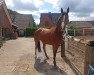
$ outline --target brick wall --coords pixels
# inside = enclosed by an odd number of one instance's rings
[[[0,5],[1,9],[0,7],[0,13],[2,16],[0,20],[0,25],[4,30],[3,34],[4,34],[3,38],[4,37],[8,36],[10,38],[16,38],[16,36],[13,30],[12,26],[12,22],[8,13],[7,8],[4,2],[3,2],[1,6]],[[6,32],[6,30],[7,30],[7,31]]]

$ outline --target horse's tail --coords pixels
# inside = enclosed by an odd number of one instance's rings
[[[40,33],[42,30],[40,27],[39,29],[35,31],[34,36],[34,38],[36,49],[38,48],[38,52],[41,52],[40,39],[39,41]]]
[[[37,45],[38,49],[38,52],[42,52],[41,51],[40,40]]]

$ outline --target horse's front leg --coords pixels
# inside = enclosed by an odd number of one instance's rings
[[[43,44],[43,48],[46,58],[49,59],[48,55],[47,55],[45,46],[47,45]]]
[[[53,46],[53,61],[54,67],[58,66],[56,64],[56,56],[57,50],[59,46],[55,46],[57,45]]]

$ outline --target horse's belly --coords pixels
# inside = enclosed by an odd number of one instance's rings
[[[54,39],[51,37],[46,38],[48,37],[44,38],[42,38],[40,39],[44,45],[45,44],[54,45],[55,44],[60,45],[61,43],[61,41]]]
[[[41,39],[42,43],[47,44],[51,44],[52,43],[50,39],[51,38],[41,38],[40,41]]]
[[[55,36],[50,33],[51,32],[42,31],[40,34],[40,40],[41,40],[43,44],[50,44],[48,45],[58,44],[59,45],[61,41],[61,40],[56,37],[53,37]]]

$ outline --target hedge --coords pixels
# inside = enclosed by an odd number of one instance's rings
[[[25,36],[28,37],[33,37],[34,36],[34,32],[38,29],[37,27],[34,27],[30,28],[26,28],[25,32]]]

